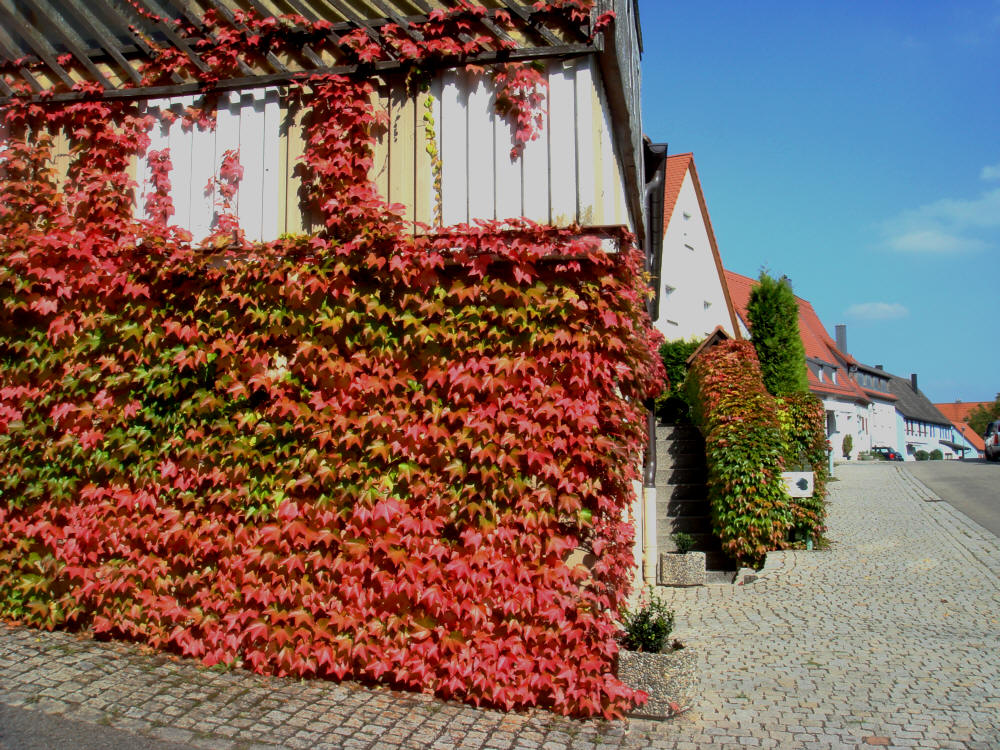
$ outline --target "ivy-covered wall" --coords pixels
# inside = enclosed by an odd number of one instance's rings
[[[502,708],[542,705],[567,714],[618,716],[645,696],[615,679],[616,617],[630,587],[633,531],[627,515],[646,433],[642,402],[663,384],[652,328],[643,310],[646,284],[631,236],[619,233],[620,253],[606,254],[595,236],[517,221],[461,226],[416,236],[368,182],[372,143],[371,87],[363,80],[324,75],[303,81],[289,92],[313,113],[303,169],[304,199],[324,220],[324,232],[259,245],[244,241],[229,204],[241,176],[238,154],[228,154],[216,179],[222,220],[200,248],[169,224],[169,153],[161,156],[147,221],[134,218],[127,164],[147,147],[150,117],[135,103],[96,101],[57,106],[18,97],[0,110],[7,137],[0,156],[0,615],[37,626],[88,629],[98,636],[128,638],[198,658],[270,673],[373,681]],[[69,133],[75,158],[60,189],[51,168],[51,132]],[[569,567],[566,557],[580,546],[595,555],[592,567]],[[209,109],[192,114],[192,127],[206,126]]]

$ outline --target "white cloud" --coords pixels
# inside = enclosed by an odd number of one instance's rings
[[[999,164],[986,166],[982,168],[980,176],[982,180],[991,181],[1000,180],[1000,162]]]
[[[953,234],[934,228],[919,229],[888,236],[887,243],[890,248],[902,252],[924,254],[955,254],[978,251],[988,247],[987,243],[972,237],[965,237],[958,234]]]
[[[992,243],[982,235],[996,235],[992,230],[1000,227],[1000,187],[981,193],[978,197],[970,199],[941,199],[912,210],[906,211],[883,223],[883,245],[898,252],[923,254],[954,254],[978,252],[989,248]],[[983,179],[991,179],[995,168],[1000,180],[1000,166],[983,168]]]
[[[861,320],[892,320],[906,317],[910,314],[906,307],[898,303],[876,302],[869,302],[851,305],[846,311],[847,316]]]

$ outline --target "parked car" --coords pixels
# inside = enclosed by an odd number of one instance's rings
[[[882,460],[895,461],[904,461],[902,454],[892,448],[885,446],[873,446],[871,452]]]
[[[1000,460],[1000,420],[995,420],[988,425],[984,435],[985,451],[985,456],[988,461],[996,461]]]

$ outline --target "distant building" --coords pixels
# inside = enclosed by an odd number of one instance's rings
[[[993,402],[965,402],[958,401],[951,403],[936,403],[935,407],[952,423],[954,429],[968,445],[969,450],[964,457],[980,457],[984,455],[985,447],[982,436],[976,433],[965,421],[976,408],[992,406]]]
[[[939,449],[945,459],[957,458],[961,456],[964,445],[949,419],[919,390],[917,375],[913,373],[909,379],[889,374],[891,391],[898,399],[896,408],[901,418],[901,447],[905,446],[903,453],[906,460],[914,460],[918,451],[930,453]]]

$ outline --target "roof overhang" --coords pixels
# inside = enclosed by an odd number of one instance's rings
[[[458,7],[456,0],[356,0],[350,3],[335,0],[0,0],[0,102],[18,94],[51,101],[125,98],[140,99],[284,84],[315,74],[376,74],[402,69],[486,64],[586,55],[602,49],[602,35],[593,33],[593,16],[583,24],[560,22],[529,4],[507,0],[486,0],[487,13],[466,12],[460,40],[468,50],[418,60],[407,56],[400,39],[419,45],[431,31],[434,10]],[[222,31],[252,39],[227,75],[219,77],[206,60],[219,45]],[[187,63],[183,72],[149,81],[143,67],[167,50],[181,52]],[[254,18],[280,18],[283,39],[295,38],[295,44],[264,41],[249,28]],[[349,40],[352,33],[375,43],[362,60]],[[205,23],[206,13],[219,19],[216,26]]]

